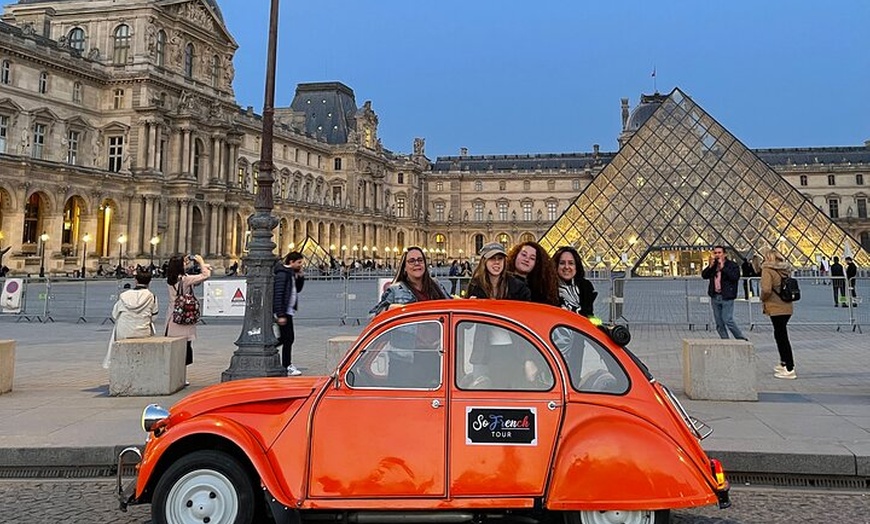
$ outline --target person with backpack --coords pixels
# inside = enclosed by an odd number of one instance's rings
[[[779,293],[783,286],[783,281],[790,277],[792,269],[782,254],[774,248],[765,251],[764,260],[761,266],[761,297],[763,313],[769,316],[773,325],[774,337],[779,355],[780,363],[774,367],[774,377],[779,379],[792,380],[797,378],[792,348],[790,342],[787,329],[787,324],[793,313],[793,303],[782,299]]]
[[[167,315],[165,330],[165,335],[169,337],[185,337],[187,341],[187,346],[185,364],[190,365],[193,361],[192,343],[196,338],[196,322],[199,318],[191,318],[189,314],[187,319],[180,318],[176,313],[180,309],[186,309],[186,306],[179,303],[179,297],[183,301],[190,297],[195,298],[193,287],[208,279],[211,275],[211,266],[205,263],[200,255],[183,257],[177,255],[170,258],[167,265],[166,278],[168,290],[168,298],[169,308]],[[186,267],[195,263],[199,266],[200,272],[194,275],[188,274]]]
[[[287,370],[287,376],[297,376],[303,373],[292,363],[292,346],[295,340],[295,333],[293,321],[299,302],[299,295],[303,288],[305,280],[304,271],[304,257],[300,251],[292,251],[284,257],[282,264],[277,264],[274,270],[273,297],[273,314],[280,333],[279,342],[282,348],[281,353],[282,366]]]

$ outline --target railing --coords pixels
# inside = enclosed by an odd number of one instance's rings
[[[590,278],[598,294],[594,305],[596,316],[607,322],[685,326],[690,329],[715,330],[706,281],[699,278],[631,278]],[[43,323],[56,321],[77,322],[110,322],[112,307],[125,286],[133,286],[133,280],[48,278],[22,277],[19,310],[13,313],[6,309],[8,279],[0,279],[0,319]],[[377,284],[392,277],[387,273],[352,272],[340,275],[307,275],[296,319],[303,321],[333,321],[341,323],[363,323],[368,321],[370,308],[377,302],[382,291]],[[854,299],[847,281],[841,278],[846,297],[840,295],[836,304],[832,279],[815,276],[798,276],[803,297],[795,305],[790,325],[807,325],[830,326],[839,329],[847,326],[859,332],[862,326],[870,325],[870,304],[865,304],[861,294],[870,292],[870,277],[857,278]],[[754,328],[770,326],[757,295],[760,279],[741,279],[734,311],[735,320],[742,327]],[[159,300],[162,319],[168,308],[168,290],[163,279],[154,279],[151,288]],[[464,293],[469,277],[439,277],[448,290],[457,295]]]

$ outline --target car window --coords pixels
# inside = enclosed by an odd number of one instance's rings
[[[441,384],[443,352],[442,347],[442,327],[438,321],[426,321],[399,325],[386,331],[367,344],[358,356],[344,379],[350,387],[360,388],[437,389]]]
[[[545,391],[551,389],[555,383],[553,372],[545,358],[533,344],[520,334],[500,326],[479,322],[463,321],[457,324],[456,341],[456,385],[461,390],[492,390]]]
[[[628,377],[613,355],[602,345],[590,337],[572,327],[564,326],[558,326],[551,332],[551,340],[555,347],[559,350],[567,365],[572,385],[577,391],[616,394],[622,394],[627,392],[629,384]]]

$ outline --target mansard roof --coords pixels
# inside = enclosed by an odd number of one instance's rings
[[[597,154],[593,153],[538,154],[516,155],[502,155],[454,156],[438,157],[433,166],[433,173],[453,171],[475,171],[479,172],[520,170],[524,171],[569,169],[573,170],[591,168],[606,164],[618,153],[612,152],[602,152]]]
[[[303,132],[317,138],[323,137],[330,144],[343,144],[348,142],[348,134],[351,130],[355,130],[355,116],[357,109],[354,93],[352,89],[340,82],[320,82],[316,83],[302,83],[298,84],[295,95],[290,107],[295,112],[304,114],[304,121]]]

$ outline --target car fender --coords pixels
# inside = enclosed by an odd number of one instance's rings
[[[546,507],[556,510],[647,510],[682,508],[717,503],[715,490],[708,479],[713,474],[701,470],[695,465],[699,462],[687,455],[694,452],[690,446],[681,446],[678,441],[644,418],[612,407],[569,403],[561,439],[557,449],[551,481],[546,497]]]
[[[152,437],[147,444],[143,461],[139,464],[137,476],[136,499],[142,497],[147,487],[155,485],[158,479],[152,477],[154,473],[165,470],[164,459],[171,460],[183,451],[179,451],[179,446],[188,447],[184,444],[203,437],[218,437],[230,442],[238,448],[259,476],[262,483],[273,497],[285,504],[294,499],[282,489],[282,484],[277,478],[261,442],[242,425],[230,419],[215,415],[203,415],[170,428],[158,437]]]

